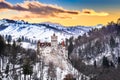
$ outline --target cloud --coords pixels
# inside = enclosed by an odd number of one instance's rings
[[[83,11],[83,13],[87,14],[91,14],[91,12],[89,11]]]
[[[11,17],[14,18],[24,18],[22,19],[27,18],[46,18],[50,17],[61,18],[70,18],[77,17],[82,15],[93,16],[107,16],[108,14],[109,13],[101,12],[97,12],[93,10],[88,9],[84,9],[80,12],[79,10],[67,10],[59,6],[47,4],[45,4],[38,2],[25,2],[20,4],[16,4],[14,5],[3,0],[0,0],[0,12],[4,11],[5,10],[9,10],[18,11],[19,13],[19,15],[15,16],[15,15]]]
[[[0,0],[0,2],[4,1],[6,0]]]
[[[102,12],[97,12],[91,9],[83,9],[82,12],[83,14],[81,15],[85,15],[98,16],[108,16],[109,14],[110,13]]]
[[[11,9],[12,8],[12,4],[9,3],[3,0],[0,0],[0,9]]]
[[[54,15],[56,13],[63,13],[74,14],[78,14],[78,12],[76,11],[72,11],[63,9],[60,7],[50,5],[42,4],[38,2],[27,2],[20,4],[13,5],[4,1],[1,1],[0,4],[0,9],[8,9],[20,11],[27,11],[35,14],[46,15]]]

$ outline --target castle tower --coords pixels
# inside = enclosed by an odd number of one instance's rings
[[[58,43],[58,38],[55,34],[55,32],[52,37],[51,35],[51,47],[55,49],[57,49],[58,45],[57,41]]]

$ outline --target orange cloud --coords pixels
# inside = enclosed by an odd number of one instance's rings
[[[6,0],[0,0],[0,2],[4,1]]]
[[[88,14],[86,15],[97,16],[108,16],[109,14],[110,13],[102,12],[97,12],[91,9],[83,9],[82,12],[83,14],[81,15],[85,15]]]

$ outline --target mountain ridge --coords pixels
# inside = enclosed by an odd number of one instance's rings
[[[77,37],[78,35],[82,35],[92,29],[94,27],[75,26],[77,27],[66,27],[59,24],[49,23],[51,22],[47,23],[29,23],[22,20],[20,21],[7,19],[4,19],[0,20],[0,34],[5,35],[10,35],[15,39],[19,37],[24,36],[34,40],[36,40],[43,39],[41,40],[45,41],[45,38],[50,38],[50,37],[54,32],[58,37],[59,35],[59,43],[61,40],[65,40],[65,38],[70,38],[71,36],[75,36]],[[51,41],[49,40],[51,39],[47,40],[47,41]]]
[[[100,24],[97,24],[93,26],[89,26],[79,25],[75,25],[65,26],[59,23],[51,22],[49,21],[36,23],[30,23],[26,21],[22,20],[16,20],[4,18],[2,19],[0,19],[1,22],[1,20],[8,21],[10,23],[15,22],[22,23],[31,24],[35,24],[33,25],[38,24],[46,24],[59,26],[68,27],[94,27],[99,28],[100,25],[102,27],[104,25]]]

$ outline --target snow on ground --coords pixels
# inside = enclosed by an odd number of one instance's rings
[[[102,62],[102,60],[104,56],[108,58],[107,59],[115,63],[117,62],[115,62],[118,56],[120,56],[118,53],[120,50],[119,51],[120,45],[119,43],[118,47],[119,46],[118,48],[114,48],[111,52],[111,49],[109,45],[107,44],[106,43],[106,48],[105,52],[99,54],[93,58],[89,61],[84,61],[86,65],[94,65],[94,61],[95,61],[99,64],[96,65],[101,66]],[[116,65],[115,64],[115,66],[116,66]]]
[[[21,46],[26,49],[33,49],[37,50],[37,45],[34,44],[34,45],[30,43],[26,42],[21,42]]]
[[[11,35],[14,40],[18,39],[18,38],[23,36],[33,40],[40,40],[44,42],[45,41],[50,42],[51,40],[51,36],[55,33],[58,37],[58,42],[62,41],[60,40],[65,40],[65,39],[70,37],[73,36],[78,37],[76,36],[82,35],[87,32],[91,29],[93,28],[88,27],[90,28],[84,27],[73,27],[67,28],[57,24],[58,25],[54,24],[48,24],[52,27],[49,27],[44,25],[28,24],[24,24],[24,22],[17,21],[16,23],[9,23],[5,20],[0,20],[0,34],[3,35]],[[63,80],[63,78],[64,78],[66,74],[72,74],[76,77],[77,76],[79,76],[79,79],[76,80],[80,80],[81,75],[82,75],[84,74],[80,73],[73,67],[68,59],[61,54],[66,54],[59,51],[55,51],[51,53],[49,53],[50,50],[51,52],[51,48],[49,51],[49,47],[48,49],[45,50],[48,51],[48,52],[44,52],[44,56],[45,64],[48,65],[49,62],[53,62],[56,67],[57,74],[57,78],[59,78],[56,80]],[[29,48],[37,50],[37,46],[26,42],[21,42],[21,46],[27,49]],[[36,65],[34,67],[34,71],[37,72],[36,75],[38,77],[40,77],[39,64],[40,63],[36,63]],[[46,79],[47,77],[47,71],[48,67],[49,66],[45,66],[44,70],[43,70],[45,74],[44,75],[44,79],[42,80],[48,80]],[[2,25],[7,26],[5,29],[1,29]],[[89,80],[89,78],[90,77],[85,76],[88,78],[87,80]],[[23,74],[22,77],[24,77]],[[7,80],[5,79],[4,79],[2,80]],[[34,73],[33,75],[35,75]],[[12,80],[11,78],[10,80]]]
[[[51,47],[48,47],[44,48],[40,54],[41,54],[43,59],[44,59],[45,63],[45,65],[48,65],[50,61],[51,62],[52,62],[56,68],[57,73],[56,71],[57,75],[57,80],[63,80],[64,77],[65,79],[65,75],[70,74],[71,74],[75,77],[79,77],[75,80],[80,80],[82,74],[83,76],[83,74],[78,72],[71,64],[69,60],[68,61],[67,57],[66,57],[62,54],[68,54],[63,51],[60,51],[64,49],[62,47],[56,50],[52,50]],[[46,70],[47,67],[45,67],[44,70],[45,73],[47,74],[45,70]],[[89,80],[89,77],[86,76],[87,80]],[[46,80],[45,78],[44,80]]]
[[[2,20],[0,20],[0,34],[3,35],[11,35],[13,39],[16,39],[23,36],[33,40],[37,40],[41,39],[43,41],[50,41],[50,36],[53,35],[54,32],[58,37],[59,35],[58,40],[59,43],[61,40],[65,40],[65,38],[68,38],[72,36],[76,36],[76,37],[80,35],[82,35],[86,32],[87,32],[93,28],[91,27],[84,27],[80,26],[74,27],[65,27],[61,25],[52,23],[48,23],[34,24],[25,24],[25,23],[21,21],[17,21],[13,23],[11,23],[8,21],[4,19]]]

